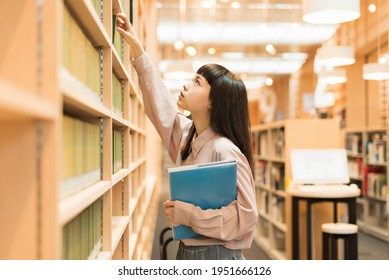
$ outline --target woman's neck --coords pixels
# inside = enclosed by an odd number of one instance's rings
[[[192,119],[196,128],[196,132],[198,136],[199,135],[203,132],[210,127],[210,125],[209,116],[199,115],[201,116],[193,115],[192,114]]]

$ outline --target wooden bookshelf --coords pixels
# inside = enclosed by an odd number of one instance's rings
[[[147,259],[151,257],[152,244],[159,192],[159,173],[148,168],[147,151],[149,132],[137,79],[129,60],[130,49],[123,39],[118,50],[113,41],[113,14],[121,9],[128,14],[135,13],[139,19],[143,19],[148,11],[142,9],[143,1],[131,1],[134,7],[131,11],[129,0],[65,0],[61,1],[28,1],[7,3],[7,9],[0,10],[0,44],[2,51],[0,55],[0,190],[0,196],[4,199],[0,205],[0,221],[2,225],[0,236],[0,259],[60,259],[64,258],[89,259]],[[134,27],[143,34],[148,29],[146,20],[142,20]]]
[[[386,242],[389,242],[388,205],[389,200],[387,183],[388,165],[387,157],[388,143],[388,132],[386,128],[377,126],[373,127],[348,128],[343,130],[345,147],[347,151],[350,177],[352,183],[356,183],[361,190],[361,195],[357,202],[357,215],[359,230]]]
[[[338,121],[327,119],[319,119],[315,120],[305,119],[291,119],[255,126],[252,127],[254,161],[255,165],[254,170],[254,174],[257,190],[257,202],[259,214],[255,241],[271,259],[291,259],[291,222],[290,209],[291,205],[286,190],[291,185],[291,176],[290,149],[319,148],[336,148],[340,146],[340,129]],[[301,219],[306,217],[306,208],[302,206]],[[319,224],[319,219],[315,222]]]

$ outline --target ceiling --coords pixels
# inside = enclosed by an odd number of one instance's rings
[[[243,74],[248,83],[250,79],[254,81],[254,87],[260,86],[266,76],[290,74],[298,70],[307,59],[308,55],[324,41],[329,39],[336,30],[337,26],[333,25],[315,25],[304,23],[302,19],[302,0],[157,0],[156,5],[159,17],[157,33],[160,46],[160,68],[161,72],[169,71],[178,65],[190,67],[195,71],[203,64],[212,62],[222,64],[237,74]],[[180,88],[183,83],[177,83],[181,78],[169,79],[169,87],[174,88],[175,83]],[[173,44],[179,39],[185,46],[177,50]],[[197,53],[190,55],[186,50],[189,46],[193,47]]]

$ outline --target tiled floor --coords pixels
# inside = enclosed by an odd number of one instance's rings
[[[363,233],[359,233],[358,240],[359,260],[389,260],[389,243],[387,243],[371,237]],[[168,183],[165,175],[164,177],[163,184],[161,191],[161,196],[158,217],[157,216],[156,234],[154,239],[154,243],[152,255],[152,259],[156,260],[160,259],[159,248],[159,234],[163,228],[167,227],[168,224],[163,211],[162,204],[169,197],[168,188]],[[269,259],[259,247],[254,243],[253,244],[250,250],[244,250],[244,254],[246,259],[251,260],[265,260]],[[168,259],[174,259],[178,246],[178,242],[172,241],[168,246]],[[166,234],[166,238],[171,235]]]

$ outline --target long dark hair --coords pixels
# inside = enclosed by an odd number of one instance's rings
[[[231,140],[241,151],[245,156],[252,167],[252,153],[251,144],[250,123],[248,107],[247,90],[242,80],[223,66],[215,64],[207,64],[198,69],[197,73],[205,78],[211,87],[209,97],[211,105],[210,114],[210,125],[213,131]],[[181,152],[181,156],[184,161],[191,152],[191,143],[197,129],[192,125],[190,129],[187,141]]]

